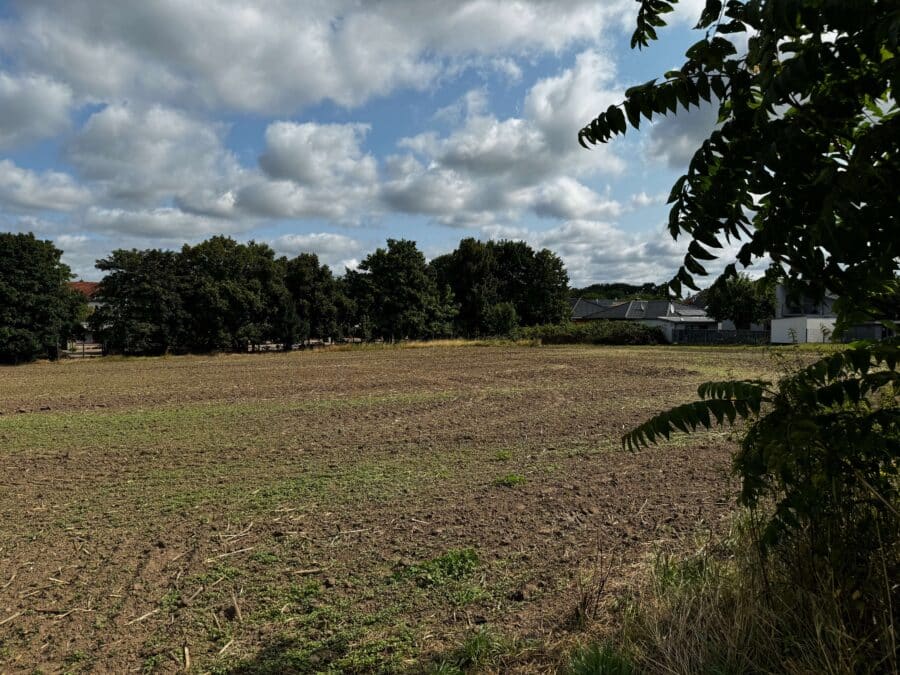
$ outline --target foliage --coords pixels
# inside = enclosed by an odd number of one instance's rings
[[[487,334],[498,336],[507,336],[514,333],[519,324],[518,316],[514,305],[509,302],[500,302],[489,307],[485,313],[484,322],[484,326]]]
[[[187,281],[176,253],[152,249],[143,251],[133,250],[116,250],[109,257],[97,261],[96,267],[106,273],[94,298],[100,304],[90,318],[90,323],[97,336],[109,351],[126,354],[160,354],[171,350],[180,351],[189,347],[186,323],[188,319],[183,300]]]
[[[648,119],[719,100],[719,124],[692,157],[687,173],[676,181],[670,195],[669,230],[673,237],[684,234],[692,239],[678,276],[669,284],[677,295],[683,286],[696,289],[694,276],[707,274],[703,262],[715,258],[724,240],[745,240],[736,258],[745,267],[756,257],[770,256],[777,274],[816,300],[828,290],[840,297],[839,318],[842,325],[884,314],[884,303],[898,288],[894,275],[900,256],[896,187],[900,182],[900,111],[893,85],[899,74],[900,13],[896,3],[878,0],[707,1],[697,27],[707,34],[687,51],[683,67],[627,91],[624,104],[611,106],[578,133],[583,146],[605,142]],[[642,0],[632,45],[647,46],[675,0]],[[739,51],[734,36],[747,37],[747,49]]]
[[[567,671],[567,675],[633,675],[635,668],[629,659],[616,651],[611,645],[591,645],[577,649],[572,655]]]
[[[249,346],[279,339],[285,332],[282,321],[293,318],[285,310],[288,299],[282,268],[276,260],[273,250],[267,245],[254,242],[242,244],[228,237],[216,236],[192,247],[184,245],[180,256],[191,282],[184,299],[190,318],[191,351],[212,351],[222,349],[238,351],[246,350]]]
[[[755,542],[753,519],[742,513],[729,535],[721,542],[705,542],[691,555],[675,555],[658,552],[646,590],[620,604],[613,635],[608,637],[615,649],[605,644],[593,648],[598,651],[606,649],[623,661],[632,663],[634,672],[721,673],[795,672],[800,673],[861,673],[896,672],[898,663],[891,614],[887,613],[860,633],[841,613],[842,598],[835,594],[827,575],[810,579],[804,552],[785,546],[775,555],[760,559]],[[889,607],[889,584],[883,584],[876,594],[878,606]]]
[[[754,323],[761,323],[774,317],[775,301],[773,289],[763,280],[755,282],[745,275],[740,274],[717,280],[708,290],[705,299],[707,313],[718,321],[731,320],[738,330],[746,330]]]
[[[472,549],[450,550],[443,555],[416,565],[411,565],[402,570],[398,577],[412,579],[419,587],[439,586],[451,581],[459,581],[471,575],[477,568],[480,562],[477,553]]]
[[[664,300],[668,297],[666,284],[655,284],[651,282],[640,284],[614,283],[598,283],[582,288],[573,288],[570,293],[574,297],[581,297],[587,299],[650,300]]]
[[[522,474],[510,473],[498,478],[494,480],[494,485],[500,487],[516,487],[524,484],[528,481]]]
[[[635,345],[662,344],[666,342],[664,336],[659,328],[646,326],[635,322],[625,321],[609,321],[602,320],[579,323],[569,323],[537,326],[519,329],[515,336],[521,339],[540,340],[542,344],[582,344]]]
[[[357,305],[356,310],[360,324],[371,325],[372,335],[393,341],[400,338],[442,337],[454,310],[450,291],[440,292],[433,276],[429,271],[424,257],[413,241],[388,239],[386,248],[378,248],[360,263],[359,272],[347,271],[348,285],[353,290]]]
[[[62,253],[49,241],[37,240],[33,234],[12,234],[0,233],[0,362],[14,363],[33,360],[42,356],[55,357],[58,349],[76,329],[77,320],[84,315],[86,304],[83,297],[67,286],[71,275],[68,267],[59,261]]]
[[[697,26],[706,35],[688,50],[683,67],[627,91],[624,104],[609,107],[578,134],[585,148],[640,126],[640,121],[718,101],[719,121],[670,192],[669,232],[691,238],[683,264],[669,286],[678,295],[684,286],[697,290],[694,277],[708,274],[703,262],[716,259],[726,242],[741,240],[736,262],[746,267],[756,258],[770,258],[770,277],[782,279],[793,291],[819,302],[827,291],[836,294],[837,332],[859,321],[888,317],[897,295],[900,246],[896,185],[900,184],[900,113],[894,88],[900,69],[900,7],[885,0],[707,0]],[[900,357],[897,341],[878,345],[859,345],[787,375],[776,386],[757,381],[707,383],[698,389],[701,400],[658,415],[625,436],[623,443],[632,447],[737,418],[750,420],[734,466],[742,481],[741,501],[754,508],[772,509],[756,542],[769,552],[778,544],[784,560],[805,565],[799,588],[833,597],[843,623],[854,637],[865,636],[900,600],[898,586],[883,594],[885,580],[897,577],[900,541],[897,469],[900,456],[900,416],[897,362]],[[632,46],[647,47],[675,0],[641,0]],[[737,265],[730,263],[723,276],[734,277]],[[829,591],[815,581],[829,579]]]
[[[850,612],[864,625],[885,611],[871,600],[883,579],[884,564],[893,578],[900,573],[900,559],[895,555],[900,544],[900,464],[900,376],[897,372],[897,342],[861,345],[828,356],[783,378],[777,385],[755,380],[704,383],[697,389],[701,400],[663,412],[625,435],[622,443],[631,449],[653,443],[678,431],[686,432],[747,418],[749,425],[733,464],[742,481],[740,502],[753,509],[768,508],[772,513],[761,529],[759,541],[764,551],[786,541],[809,553],[810,580],[825,571]],[[887,564],[877,554],[881,551],[894,552]],[[900,601],[900,593],[895,587],[893,603]]]
[[[302,253],[291,260],[281,260],[285,267],[285,287],[291,298],[291,308],[296,318],[296,324],[289,320],[284,323],[288,331],[284,337],[284,343],[291,344],[296,340],[285,338],[296,337],[304,341],[314,337],[322,338],[339,335],[339,309],[341,302],[339,286],[327,265],[320,265],[317,255],[310,253]],[[294,327],[298,330],[294,333],[290,330]]]
[[[470,238],[462,240],[456,250],[431,261],[430,267],[439,283],[449,285],[459,306],[456,322],[457,332],[467,336],[496,335],[507,334],[512,315],[506,307],[499,309],[500,305],[510,305],[515,313],[515,325],[536,325],[541,323],[562,321],[566,315],[566,306],[568,277],[559,257],[547,249],[536,251],[522,241],[495,241],[483,242]]]

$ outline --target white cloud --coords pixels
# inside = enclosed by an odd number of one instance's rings
[[[175,241],[185,241],[214,235],[229,231],[238,231],[242,228],[236,226],[224,227],[221,221],[183,212],[174,208],[160,208],[141,210],[129,210],[92,207],[85,214],[85,224],[91,231],[114,235],[123,235],[153,239],[157,238]]]
[[[624,210],[619,202],[608,197],[603,197],[576,180],[563,176],[554,181],[542,184],[538,189],[532,205],[534,212],[539,215],[562,220],[582,219],[615,218]]]
[[[67,174],[54,171],[36,172],[18,167],[11,160],[0,160],[0,208],[15,210],[39,210],[71,211],[86,204],[91,198],[90,192],[78,184]]]
[[[196,120],[180,111],[160,106],[140,108],[124,104],[108,106],[92,115],[68,146],[67,156],[83,177],[99,184],[109,199],[135,205],[150,206],[172,197],[184,199],[187,203],[203,203],[202,194],[224,194],[231,183],[240,178],[241,170],[235,159],[223,146],[220,127]]]
[[[492,0],[361,3],[350,0],[319,2],[274,0],[256,5],[240,0],[206,0],[129,3],[118,0],[30,0],[17,5],[17,13],[0,27],[0,45],[6,52],[15,52],[25,64],[70,84],[81,97],[97,100],[159,101],[212,108],[223,106],[239,111],[288,112],[326,100],[351,107],[402,88],[422,89],[434,83],[443,74],[485,61],[515,77],[514,55],[557,54],[574,45],[596,43],[603,30],[633,20],[633,3],[623,0],[599,3],[594,0],[524,0],[514,3]]]
[[[649,127],[649,132],[646,137],[644,154],[648,162],[653,163],[664,161],[670,168],[680,171],[686,171],[689,163],[695,152],[714,129],[717,121],[717,105],[705,104],[699,108],[693,108],[689,111],[679,110],[677,115],[660,118]]]
[[[320,262],[329,265],[335,273],[342,274],[344,267],[357,268],[360,259],[365,253],[363,244],[356,240],[344,235],[333,233],[322,232],[305,234],[289,234],[280,236],[269,243],[278,253],[292,257],[304,252],[316,254],[319,258]]]
[[[72,104],[72,92],[68,86],[41,76],[14,76],[0,71],[0,108],[3,112],[0,118],[0,148],[10,148],[26,142],[53,136],[66,128],[69,123],[69,110]]]
[[[620,174],[625,163],[606,145],[589,154],[576,141],[577,126],[621,94],[611,85],[615,70],[610,60],[589,49],[578,56],[573,66],[557,75],[536,82],[524,99],[524,116],[499,119],[485,111],[484,97],[475,91],[439,113],[444,120],[459,119],[457,127],[444,136],[431,131],[400,140],[399,146],[411,154],[388,158],[388,177],[382,193],[388,207],[405,212],[430,215],[439,223],[456,226],[482,226],[516,218],[528,210],[547,218],[596,218],[617,216],[622,207],[613,200],[598,194],[577,178],[603,173]]]
[[[363,153],[360,144],[370,126],[362,124],[329,124],[277,122],[268,126],[265,135],[266,149],[259,161],[261,169],[272,178],[290,180],[300,185],[317,186],[345,184],[368,184],[377,180],[377,167],[375,159],[371,155]]]
[[[661,225],[656,231],[628,232],[609,222],[582,219],[568,221],[546,230],[499,226],[487,226],[481,230],[490,238],[522,240],[537,248],[547,248],[558,254],[565,264],[573,286],[584,286],[595,282],[658,283],[669,281],[678,271],[687,248],[688,240],[674,241]],[[697,277],[696,281],[700,287],[711,284],[728,263],[732,262],[741,244],[734,242],[717,251],[719,259],[705,264],[710,274],[706,277]],[[763,266],[757,263],[748,270],[751,275],[759,275]]]
[[[655,195],[650,195],[644,191],[632,194],[630,200],[631,206],[634,208],[644,208],[650,206],[664,204],[668,197],[667,193],[659,193]]]

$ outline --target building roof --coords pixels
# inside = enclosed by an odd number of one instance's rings
[[[91,299],[99,288],[99,282],[83,281],[76,281],[74,282],[69,282],[70,287],[83,294],[86,298]]]
[[[588,315],[607,309],[615,305],[617,301],[608,299],[596,299],[570,298],[571,319],[580,319],[584,318]]]
[[[584,319],[629,320],[660,319],[675,320],[682,322],[708,322],[713,321],[704,310],[691,306],[664,300],[634,300],[580,317]]]

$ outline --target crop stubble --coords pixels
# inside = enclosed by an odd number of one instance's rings
[[[618,448],[620,433],[653,412],[689,398],[700,380],[761,375],[771,365],[759,349],[455,347],[378,349],[305,353],[45,363],[0,371],[0,664],[9,672],[177,670],[189,659],[195,668],[234,667],[263,670],[271,663],[315,668],[415,670],[482,625],[524,644],[521,669],[546,667],[548,646],[565,640],[578,593],[576,579],[600,557],[612,570],[606,594],[611,598],[633,586],[655,550],[695,546],[696,537],[725,529],[733,511],[727,433],[709,434],[634,454]],[[477,570],[466,578],[423,589],[399,573],[415,564],[468,548],[478,553]]]

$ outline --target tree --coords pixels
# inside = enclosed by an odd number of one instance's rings
[[[90,318],[91,325],[107,351],[125,354],[161,354],[170,350],[185,351],[192,345],[187,331],[189,318],[184,307],[183,297],[188,283],[177,253],[155,249],[141,251],[120,249],[112,252],[108,257],[97,261],[96,268],[106,273],[101,282],[95,299],[100,304]]]
[[[299,337],[304,341],[313,336],[324,339],[338,334],[338,285],[327,265],[320,265],[317,255],[310,253],[302,253],[295,258],[285,262],[285,285],[291,297],[299,323]]]
[[[745,267],[757,256],[771,259],[774,276],[785,278],[791,287],[819,301],[827,290],[837,294],[838,331],[859,320],[887,316],[898,289],[900,149],[900,111],[894,86],[900,74],[900,8],[891,0],[707,0],[698,25],[707,35],[688,50],[682,68],[627,91],[625,103],[607,109],[578,133],[582,146],[603,143],[648,119],[719,99],[719,121],[670,192],[669,233],[691,238],[683,265],[669,287],[679,295],[683,286],[695,289],[694,276],[708,274],[701,261],[714,260],[725,239],[743,241],[736,260]],[[829,599],[859,638],[866,671],[884,654],[883,668],[897,664],[894,642],[868,639],[872,629],[900,603],[900,587],[883,585],[899,575],[900,432],[898,342],[862,344],[787,374],[780,382],[712,382],[699,386],[700,400],[660,414],[626,435],[622,442],[632,447],[668,438],[670,434],[743,418],[750,420],[734,466],[742,481],[741,502],[750,507],[767,507],[760,544],[765,553],[778,543],[801,571],[793,581],[803,587],[827,578]],[[672,7],[672,0],[641,0],[633,46],[647,47]],[[747,33],[747,50],[740,53],[729,36]],[[736,275],[736,264],[728,265],[725,277]]]
[[[492,335],[501,336],[510,335],[519,325],[519,320],[514,306],[508,302],[502,302],[491,306],[486,313],[486,319],[485,323],[488,334]]]
[[[70,268],[61,262],[62,252],[49,241],[37,240],[32,233],[24,234],[1,233],[0,238],[0,362],[15,363],[32,360],[42,356],[56,357],[58,350],[71,334],[79,316],[84,313],[86,305],[83,297],[73,291],[67,284],[71,276]]]
[[[358,295],[354,296],[365,317],[371,321],[375,334],[386,339],[427,337],[436,311],[442,310],[441,299],[434,278],[428,271],[424,256],[413,241],[388,239],[386,249],[379,248],[364,259],[358,268],[365,274],[352,275],[350,283],[356,287]]]
[[[290,297],[284,285],[284,268],[276,261],[274,252],[268,245],[252,242],[242,245],[229,237],[217,236],[192,247],[185,244],[180,254],[186,273],[190,275],[191,285],[185,297],[185,306],[191,317],[192,351],[211,351],[222,349],[241,351],[268,340],[279,341],[287,331],[283,323],[291,318],[286,306]]]
[[[434,272],[438,284],[449,286],[459,306],[456,322],[458,331],[466,336],[476,336],[486,333],[485,319],[488,309],[498,301],[498,284],[493,246],[472,238],[462,239],[455,251],[431,260],[430,267]]]
[[[499,303],[511,303],[517,320],[526,325],[553,323],[563,320],[567,313],[568,278],[561,260],[546,248],[536,252],[524,242],[518,241],[481,242],[472,238],[462,239],[456,251],[433,260],[430,265],[439,283],[450,285],[459,306],[457,329],[464,335],[471,336],[495,334],[495,306]]]
[[[648,300],[659,300],[668,298],[668,290],[666,284],[656,284],[649,282],[637,285],[622,283],[596,283],[581,289],[575,288],[571,289],[571,295],[588,299]]]
[[[769,256],[781,276],[816,300],[828,290],[839,296],[839,326],[884,315],[886,301],[898,289],[895,277],[900,250],[897,186],[900,182],[900,115],[893,86],[900,71],[898,48],[900,13],[895,2],[884,0],[729,0],[708,0],[698,25],[707,35],[688,49],[683,67],[627,91],[625,103],[610,107],[578,133],[583,146],[604,142],[647,119],[719,100],[719,124],[695,153],[686,174],[677,180],[670,194],[669,230],[673,238],[683,234],[691,239],[684,263],[670,287],[678,295],[683,285],[696,290],[693,276],[707,274],[702,261],[713,260],[724,239],[744,241],[736,260],[745,267],[756,257]],[[648,47],[674,2],[665,0],[642,0],[632,46]],[[739,52],[730,36],[748,35],[747,51]],[[734,264],[725,273],[735,274]]]
[[[748,330],[753,323],[761,323],[772,318],[775,307],[775,299],[771,288],[764,279],[756,282],[742,273],[735,276],[719,279],[710,287],[705,295],[706,309],[709,315],[718,321],[731,320],[739,330]]]

